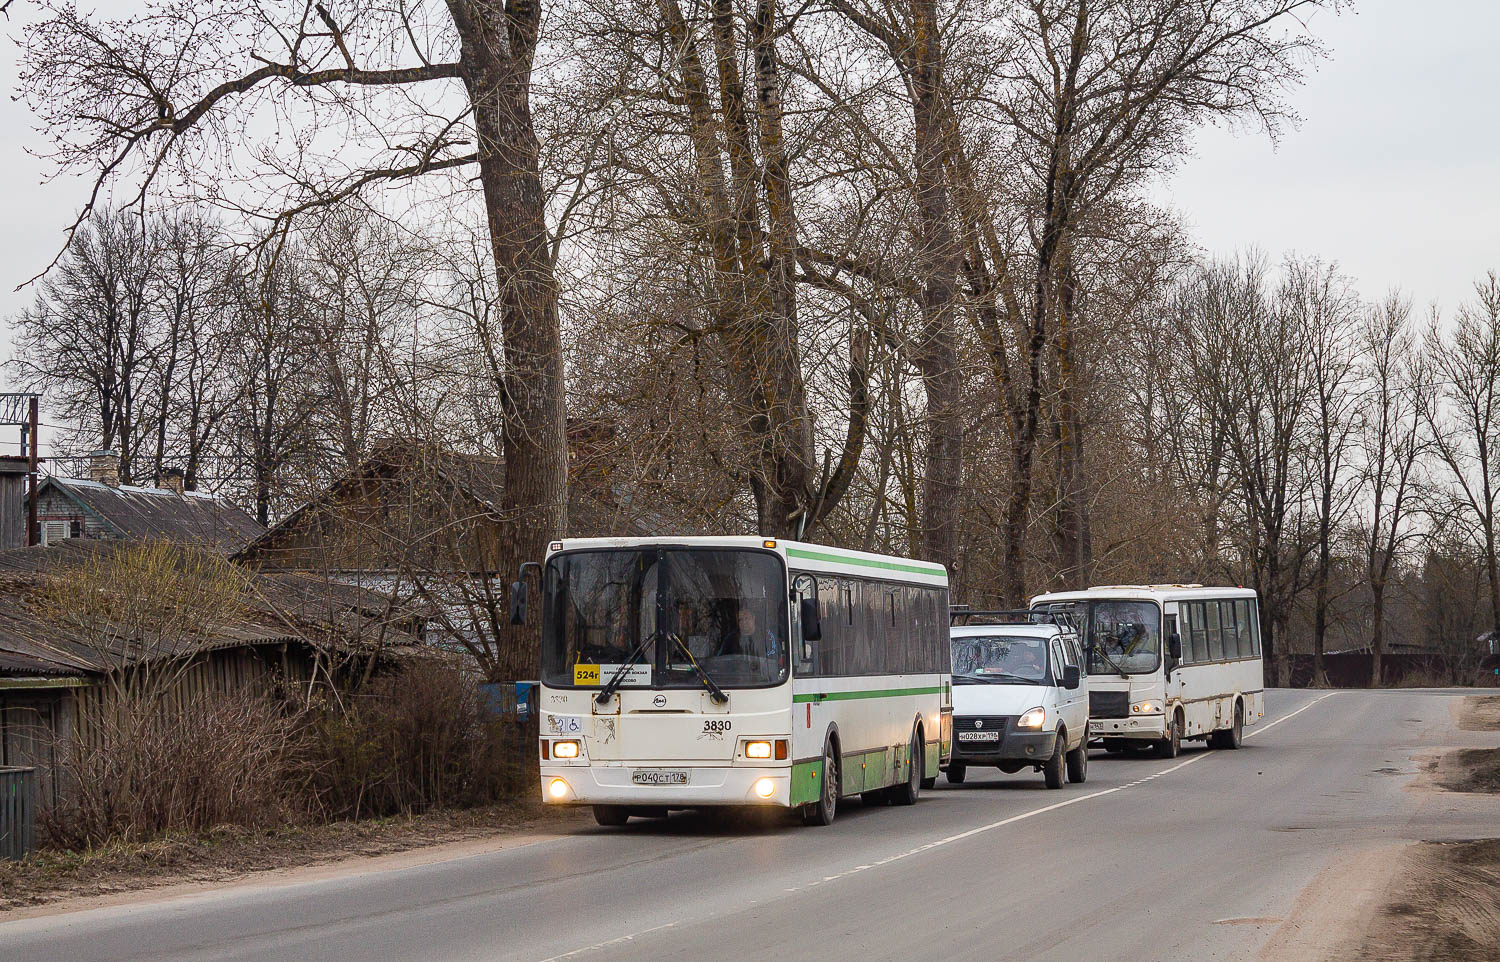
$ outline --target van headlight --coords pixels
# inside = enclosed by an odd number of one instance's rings
[[[1158,700],[1150,699],[1133,703],[1131,707],[1131,714],[1160,714],[1162,711],[1162,703]]]
[[[1017,722],[1017,728],[1041,729],[1046,720],[1046,713],[1044,707],[1034,707],[1021,715]]]

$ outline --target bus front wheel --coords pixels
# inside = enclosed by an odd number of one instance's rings
[[[625,806],[611,805],[593,805],[592,810],[596,821],[600,826],[611,827],[617,827],[626,825],[630,816],[629,810]]]
[[[825,741],[822,769],[822,780],[818,800],[803,806],[802,817],[805,824],[826,826],[832,823],[836,815],[838,799],[839,771],[839,761],[838,754],[831,739]]]
[[[1169,723],[1166,737],[1156,743],[1156,751],[1159,758],[1168,759],[1176,758],[1180,753],[1182,722],[1181,712],[1176,712]]]

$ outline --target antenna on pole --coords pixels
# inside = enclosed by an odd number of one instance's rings
[[[39,395],[34,393],[0,393],[0,425],[19,426],[21,430],[23,453],[28,459],[28,477],[27,546],[34,546],[40,543],[40,530],[38,520],[39,450]]]

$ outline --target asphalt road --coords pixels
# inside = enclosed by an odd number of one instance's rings
[[[582,828],[569,837],[434,864],[288,885],[251,884],[174,898],[0,923],[0,960],[250,959],[763,959],[1010,958],[1032,960],[1254,958],[1302,891],[1328,864],[1404,840],[1489,837],[1500,833],[1500,800],[1411,789],[1422,754],[1444,746],[1496,744],[1500,737],[1456,731],[1450,707],[1459,693],[1438,691],[1336,692],[1275,691],[1267,694],[1267,716],[1239,751],[1212,751],[1193,745],[1173,761],[1092,755],[1087,783],[1047,792],[1038,776],[971,771],[966,785],[929,790],[913,808],[865,807],[847,800],[831,828],[735,824],[688,813],[613,830]]]

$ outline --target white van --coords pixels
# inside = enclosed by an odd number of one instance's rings
[[[949,784],[962,784],[970,765],[992,765],[1009,774],[1028,768],[1043,774],[1048,788],[1061,788],[1065,779],[1078,784],[1086,781],[1089,704],[1076,635],[1067,624],[1037,623],[1030,612],[983,612],[954,609],[951,631],[954,739],[951,759],[944,770]],[[1002,623],[972,624],[977,618]],[[1003,623],[1017,618],[1026,619],[1020,623]]]

